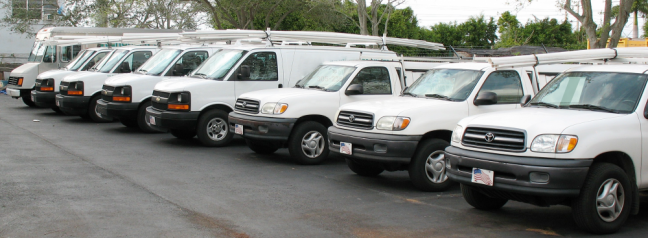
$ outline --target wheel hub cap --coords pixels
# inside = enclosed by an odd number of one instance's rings
[[[596,201],[596,207],[599,217],[604,221],[609,222],[613,222],[619,217],[622,212],[624,207],[625,197],[625,193],[623,187],[619,181],[615,179],[611,178],[602,183],[598,191]]]
[[[322,154],[323,151],[325,146],[325,141],[323,138],[322,134],[317,131],[311,131],[307,133],[306,133],[302,140],[301,144],[302,150],[304,154],[305,155],[310,158],[315,158]]]
[[[434,183],[441,183],[445,182],[448,178],[446,174],[445,165],[445,159],[443,151],[435,151],[429,155],[426,161],[425,170],[426,168],[426,174],[429,180]]]
[[[228,131],[228,126],[226,122],[220,118],[212,118],[207,124],[207,128],[206,128],[208,136],[213,140],[217,141],[221,140],[227,135]]]

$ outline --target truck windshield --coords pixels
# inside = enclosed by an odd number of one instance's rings
[[[210,57],[204,62],[195,70],[190,74],[190,77],[207,78],[213,79],[222,80],[230,70],[243,55],[246,51],[238,50],[223,50],[216,53]]]
[[[104,73],[108,73],[129,51],[130,50],[115,50],[107,60],[103,60],[97,68],[99,72]]]
[[[87,51],[80,52],[77,57],[74,58],[65,68],[66,70],[75,71],[79,69],[84,63],[87,59],[91,57],[96,51],[91,50],[87,50]]]
[[[164,49],[157,53],[143,64],[140,68],[135,71],[138,73],[150,75],[160,75],[167,67],[172,61],[174,59],[182,52],[182,50],[172,49]]]
[[[43,43],[38,41],[36,42],[35,42],[33,47],[30,53],[28,60],[30,62],[40,62],[42,59],[44,52],[45,48],[46,47],[41,44]]]
[[[408,94],[416,97],[421,96],[430,96],[433,98],[443,98],[454,101],[462,101],[466,100],[483,74],[483,71],[458,69],[457,69],[432,69],[423,75],[408,88],[404,91],[403,95]]]
[[[340,89],[344,84],[353,72],[355,71],[356,67],[348,66],[322,65],[306,77],[298,82],[294,87],[303,88],[315,88],[327,91],[336,91]]]
[[[634,111],[646,84],[648,76],[643,74],[620,73],[604,72],[570,72],[561,75],[553,80],[539,92],[537,96],[530,101],[530,105],[563,109],[591,110],[627,114]]]

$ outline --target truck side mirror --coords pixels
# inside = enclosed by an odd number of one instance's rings
[[[480,92],[477,96],[474,101],[474,105],[478,106],[483,105],[490,105],[497,104],[497,94],[493,92]]]
[[[241,65],[240,68],[239,74],[237,76],[238,79],[246,79],[250,77],[250,66],[246,65]]]
[[[531,96],[529,95],[525,95],[521,98],[520,103],[523,106],[527,104],[531,99]]]
[[[120,67],[120,72],[123,73],[129,73],[131,72],[130,65],[129,66],[128,62],[122,62],[121,66]]]
[[[360,84],[352,84],[346,89],[345,94],[346,95],[348,96],[355,95],[363,94],[363,86]]]
[[[184,74],[184,67],[180,64],[175,64],[173,68],[173,75],[176,76],[183,76]]]
[[[648,119],[648,104],[646,104],[646,106],[644,110],[644,118]]]

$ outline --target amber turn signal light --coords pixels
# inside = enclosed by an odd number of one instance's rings
[[[129,102],[131,101],[131,97],[117,96],[113,96],[113,101],[118,102]]]
[[[189,105],[185,104],[168,104],[168,109],[171,110],[189,110]]]
[[[49,92],[54,91],[54,87],[40,87],[40,91],[48,92],[49,90]]]
[[[21,86],[22,86],[23,82],[23,78],[22,77],[18,79],[18,85]]]
[[[83,95],[83,91],[68,91],[68,93],[66,94],[71,95]]]

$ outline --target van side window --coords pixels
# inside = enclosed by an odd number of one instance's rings
[[[128,63],[130,67],[130,71],[134,71],[147,61],[152,55],[152,52],[148,51],[136,51],[127,57],[123,62],[127,62]]]
[[[392,90],[391,87],[391,83],[389,75],[389,71],[384,67],[368,67],[361,70],[356,76],[350,84],[359,84],[363,86],[363,94],[391,94]]]
[[[43,62],[55,63],[57,59],[56,58],[56,54],[57,54],[56,50],[56,46],[47,46],[43,57]]]
[[[276,53],[272,52],[258,52],[252,54],[245,59],[241,65],[242,66],[246,65],[250,67],[250,75],[249,79],[245,79],[243,80],[258,81],[278,81],[278,71],[277,58]]]
[[[79,53],[81,49],[81,46],[79,45],[76,45],[72,46],[67,46],[61,47],[61,62],[69,62],[76,57]]]
[[[99,53],[98,53],[92,58],[86,64],[80,71],[85,71],[91,68],[97,63],[103,59],[108,53],[109,52],[101,52]]]
[[[192,51],[184,54],[173,66],[166,74],[166,76],[181,76],[186,75],[197,68],[203,61],[209,57],[207,51]]]
[[[490,74],[482,86],[479,93],[484,92],[493,92],[497,94],[497,104],[515,104],[519,103],[523,95],[520,76],[516,71],[496,71]]]

